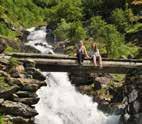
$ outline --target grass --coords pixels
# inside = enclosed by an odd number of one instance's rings
[[[0,124],[3,124],[2,115],[0,113]]]

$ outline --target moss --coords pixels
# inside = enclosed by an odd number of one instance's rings
[[[0,76],[0,89],[5,90],[9,89],[11,87],[5,82],[5,78],[1,75]]]
[[[15,49],[9,46],[5,49],[5,52],[15,52]]]

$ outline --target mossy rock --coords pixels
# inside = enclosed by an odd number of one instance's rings
[[[0,89],[3,90],[8,90],[11,86],[6,83],[5,80],[5,76],[4,78],[1,74],[0,76]]]

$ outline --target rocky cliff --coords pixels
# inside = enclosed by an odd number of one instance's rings
[[[41,73],[40,71],[34,68],[34,64],[29,62],[30,63],[21,63],[16,60],[17,59],[11,58],[6,58],[2,55],[0,55],[0,112],[2,115],[2,120],[3,124],[20,124],[18,123],[25,124],[32,124],[34,121],[34,116],[36,116],[38,114],[33,105],[35,105],[39,100],[38,96],[36,95],[36,91],[42,86],[46,86],[45,78]],[[30,64],[30,68],[29,66]]]

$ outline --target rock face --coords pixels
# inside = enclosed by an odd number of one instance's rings
[[[124,95],[125,96],[123,101],[125,105],[125,112],[129,114],[130,116],[130,117],[127,121],[126,120],[127,124],[141,124],[142,122],[142,70],[140,69],[136,69],[138,70],[133,70],[133,71],[128,73],[125,80]]]
[[[32,117],[38,114],[35,110],[26,105],[19,102],[14,102],[6,100],[7,101],[5,101],[1,104],[0,111],[1,113],[5,113],[10,114],[16,116],[21,116],[25,117],[29,118],[27,117]]]
[[[39,100],[39,98],[36,93],[37,90],[42,86],[46,86],[46,82],[44,80],[46,79],[42,73],[38,70],[34,68],[34,63],[30,62],[28,62],[27,61],[26,66],[22,66],[26,63],[16,66],[12,66],[11,69],[9,65],[9,61],[7,58],[6,60],[0,59],[0,69],[0,114],[4,115],[3,116],[3,123],[6,124],[34,124],[34,117],[38,114],[33,105],[37,104]]]
[[[1,41],[0,44],[0,53],[3,53],[6,48],[6,43],[3,42],[5,41]]]

